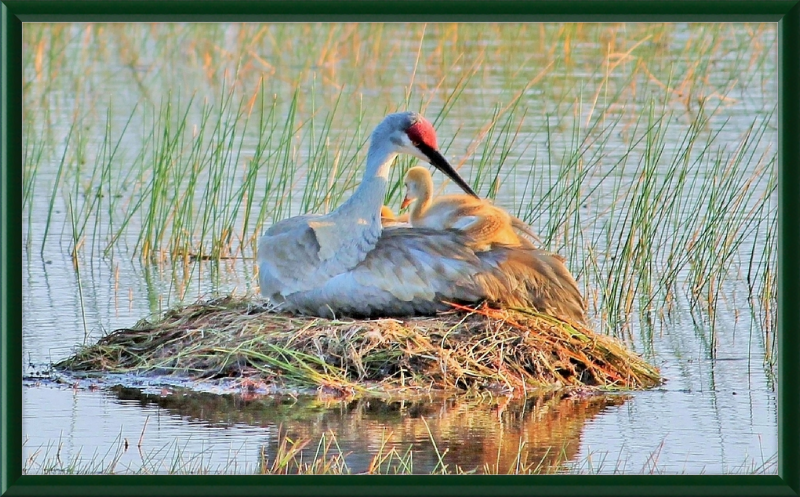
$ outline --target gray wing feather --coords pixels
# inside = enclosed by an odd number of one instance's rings
[[[259,265],[259,281],[261,289],[261,293],[277,303],[283,300],[282,294],[287,290],[287,281],[298,281],[297,267],[317,267],[320,263],[318,254],[320,247],[313,229],[306,224],[293,222],[271,227],[259,241],[257,258]]]
[[[368,252],[365,259],[352,269],[327,279],[318,287],[285,295],[286,310],[307,314],[331,317],[351,316],[358,317],[429,315],[450,308],[444,301],[471,305],[483,301],[506,306],[529,308],[574,321],[583,322],[585,306],[576,282],[558,255],[534,248],[498,246],[484,252],[475,252],[467,246],[465,235],[457,230],[436,230],[420,228],[396,228],[384,231],[374,248]]]

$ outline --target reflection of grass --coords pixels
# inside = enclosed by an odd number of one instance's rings
[[[186,457],[187,448],[176,441],[158,449],[146,451],[118,435],[102,459],[96,453],[88,461],[80,452],[65,461],[61,456],[62,444],[37,449],[24,461],[22,475],[151,474],[188,475],[223,474],[261,474],[265,475],[314,474],[338,475],[361,474],[420,474],[414,463],[414,453],[411,446],[404,450],[384,443],[379,444],[364,471],[353,471],[347,461],[348,452],[342,451],[334,432],[323,433],[316,442],[309,438],[293,439],[280,429],[278,435],[279,441],[275,452],[269,453],[262,446],[255,464],[241,461],[244,448],[227,450],[227,461],[220,463],[210,463],[212,453],[209,449]],[[645,465],[639,470],[629,468],[629,462],[618,455],[616,460],[609,460],[609,454],[597,452],[590,453],[580,460],[570,461],[557,446],[537,460],[529,460],[522,444],[517,456],[508,467],[494,466],[488,463],[481,467],[467,468],[441,463],[425,474],[526,474],[692,474],[685,471],[662,468],[658,463],[661,446],[653,450]],[[740,464],[729,469],[725,474],[776,474],[777,454],[765,459],[747,458]],[[137,463],[121,463],[122,457],[128,451],[138,451]],[[436,452],[432,445],[428,450]]]
[[[367,134],[385,113],[407,107],[424,112],[437,126],[442,147],[477,190],[531,223],[549,248],[566,256],[604,328],[624,337],[637,310],[646,335],[657,319],[669,319],[677,305],[687,307],[705,330],[700,338],[710,356],[716,351],[715,311],[737,284],[746,281],[751,309],[761,322],[769,355],[775,323],[776,239],[774,102],[769,99],[776,71],[769,60],[775,36],[765,25],[693,25],[683,29],[654,24],[496,25],[245,25],[233,30],[220,25],[29,25],[25,28],[25,163],[24,208],[28,210],[27,248],[58,242],[57,229],[64,220],[75,250],[142,258],[143,263],[253,256],[257,235],[270,223],[301,212],[326,212],[342,202],[359,181]],[[400,159],[385,201],[396,203],[408,159]],[[59,207],[71,195],[74,219],[70,224]],[[120,66],[127,79],[114,76]]]

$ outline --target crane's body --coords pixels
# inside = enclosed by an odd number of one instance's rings
[[[423,229],[400,227],[382,227],[381,211],[391,165],[398,153],[407,153],[432,163],[472,196],[477,196],[437,150],[435,133],[430,123],[414,112],[390,114],[372,133],[364,179],[351,197],[330,214],[297,216],[276,223],[259,239],[257,260],[261,293],[282,310],[327,317],[352,316],[362,317],[428,315],[447,308],[449,302],[467,304],[488,301],[504,305],[532,308],[570,319],[583,320],[583,302],[574,280],[557,256],[531,248],[499,247],[479,252],[470,247],[467,235],[455,229]],[[573,295],[567,304],[556,304],[565,295]]]

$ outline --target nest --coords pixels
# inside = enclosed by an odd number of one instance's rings
[[[356,393],[360,391],[435,390],[455,389],[515,393],[539,388],[578,387],[600,387],[608,389],[642,389],[660,384],[659,372],[616,339],[597,334],[580,325],[565,322],[544,314],[520,310],[458,307],[435,317],[402,319],[336,320],[278,314],[247,297],[225,297],[171,309],[154,321],[142,320],[131,328],[117,330],[54,366],[61,370],[173,375],[196,379],[238,377],[274,387],[291,388],[313,387],[331,392]]]

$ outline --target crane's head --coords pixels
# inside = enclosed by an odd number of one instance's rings
[[[431,164],[444,173],[469,195],[479,197],[441,154],[438,150],[436,134],[430,122],[416,112],[401,112],[388,115],[373,133],[373,141],[377,137],[386,134],[398,153],[404,153],[414,156]]]

